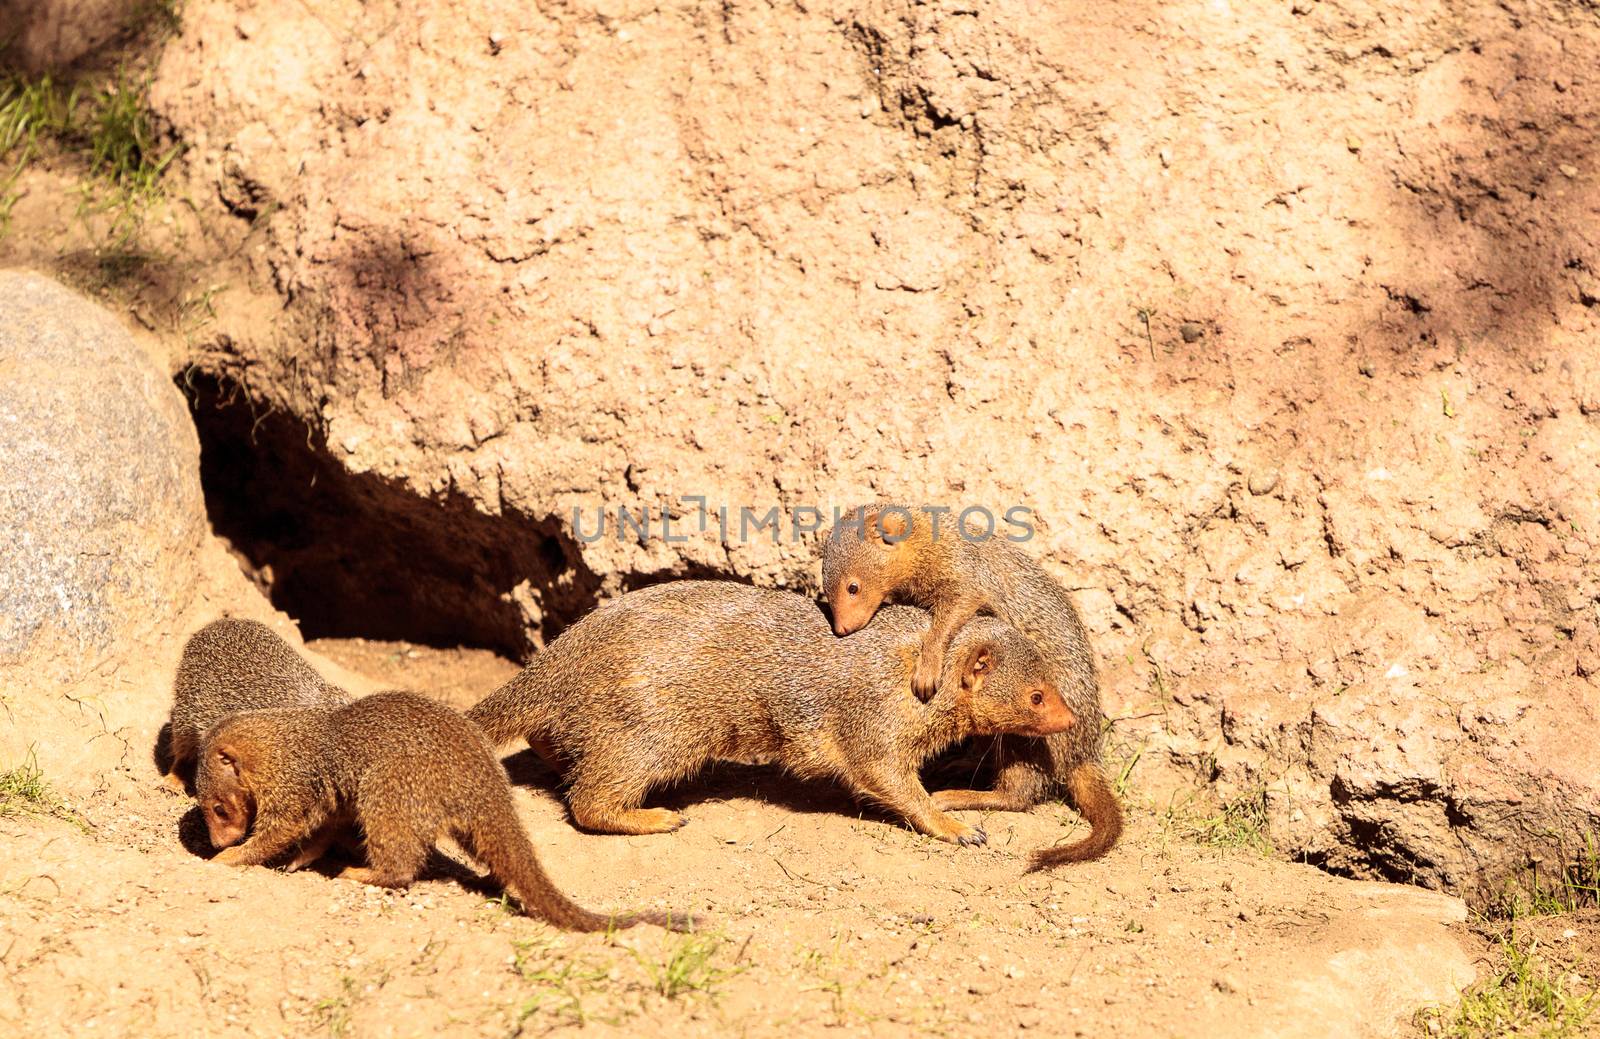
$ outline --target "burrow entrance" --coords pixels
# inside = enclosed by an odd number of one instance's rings
[[[296,618],[306,638],[361,637],[444,647],[476,646],[521,659],[595,605],[600,583],[555,517],[485,516],[463,497],[423,498],[390,477],[349,473],[330,455],[322,435],[288,413],[267,408],[231,378],[189,369],[176,380],[187,395],[201,444],[201,477],[213,530],[230,543],[279,609]]]

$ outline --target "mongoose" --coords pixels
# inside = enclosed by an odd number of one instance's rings
[[[998,741],[994,790],[943,790],[932,795],[941,808],[1025,811],[1063,786],[1091,828],[1089,836],[1070,845],[1041,849],[1032,856],[1031,870],[1096,858],[1108,851],[1122,833],[1123,813],[1102,768],[1101,745],[1103,722],[1096,669],[1082,623],[1067,591],[1024,551],[1001,537],[968,540],[950,519],[938,524],[936,511],[886,504],[859,507],[835,525],[823,549],[823,590],[830,604],[835,634],[845,636],[862,629],[890,596],[928,608],[934,617],[920,648],[913,687],[922,698],[931,693],[954,634],[981,610],[1005,621],[1028,637],[1048,663],[1051,680],[1061,689],[1079,724],[1044,740],[1004,737]]]
[[[415,879],[437,841],[446,835],[483,863],[529,913],[571,930],[598,931],[646,922],[684,931],[695,926],[692,916],[643,912],[603,915],[579,907],[556,889],[541,867],[530,840],[517,819],[507,776],[481,731],[458,712],[412,693],[378,693],[338,708],[282,708],[231,714],[207,732],[197,765],[196,788],[218,862],[238,866],[264,864],[293,852],[292,869],[314,860],[341,828],[353,823],[364,833],[369,867],[347,867],[340,876],[383,887],[406,887]]]
[[[169,733],[170,763],[162,783],[174,792],[184,793],[183,773],[191,762],[207,729],[223,717],[234,712],[275,707],[337,707],[353,699],[345,691],[326,682],[294,649],[265,625],[255,621],[227,618],[209,623],[193,635],[184,646],[176,677]]]
[[[497,746],[522,737],[569,780],[568,805],[579,827],[605,833],[641,834],[673,831],[685,822],[674,810],[641,807],[650,788],[685,778],[712,760],[778,764],[800,777],[837,777],[856,794],[889,808],[922,833],[959,844],[982,844],[984,833],[940,810],[923,787],[917,770],[926,758],[970,734],[1061,732],[1074,723],[1065,701],[1047,678],[1042,660],[1022,636],[994,618],[982,618],[956,634],[933,702],[923,706],[910,693],[911,672],[929,615],[912,607],[886,611],[877,624],[847,640],[835,639],[813,601],[799,595],[727,582],[681,581],[631,592],[582,618],[539,654],[522,672],[467,712]]]

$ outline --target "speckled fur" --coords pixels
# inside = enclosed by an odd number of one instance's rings
[[[640,808],[649,789],[685,778],[713,760],[777,763],[798,776],[842,779],[855,793],[897,812],[921,832],[962,843],[980,843],[983,834],[938,810],[921,785],[917,769],[928,756],[975,732],[1015,731],[1070,718],[1029,642],[1004,623],[986,617],[956,635],[937,696],[925,706],[910,695],[910,673],[928,616],[912,608],[887,609],[873,626],[848,639],[836,639],[809,598],[727,582],[683,581],[635,591],[596,610],[562,634],[517,676],[468,712],[497,745],[524,738],[570,779],[569,802],[577,825],[606,833],[664,832],[683,824],[677,812]],[[963,668],[986,646],[988,669],[973,689],[963,688]],[[1028,701],[1035,689],[1049,695],[1044,709]]]
[[[446,835],[483,862],[528,912],[570,930],[595,931],[647,922],[682,930],[695,925],[691,916],[648,913],[597,914],[572,903],[549,881],[516,815],[507,776],[480,729],[449,708],[409,693],[378,693],[337,709],[278,709],[232,714],[210,730],[201,749],[195,785],[215,845],[225,848],[216,859],[231,865],[266,864],[295,852],[290,869],[313,862],[336,833],[354,824],[364,834],[369,866],[346,869],[348,877],[381,886],[405,887],[414,880],[437,841]]]
[[[265,625],[255,621],[227,618],[209,623],[193,635],[185,645],[176,675],[169,733],[170,762],[164,783],[172,790],[183,792],[183,773],[192,762],[205,732],[223,716],[240,711],[284,707],[335,707],[351,702],[351,695],[324,680],[292,647]]]
[[[1066,793],[1091,826],[1090,836],[1073,844],[1039,850],[1033,858],[1034,869],[1099,857],[1112,847],[1123,829],[1122,811],[1104,774],[1101,749],[1104,720],[1094,659],[1080,618],[1067,591],[1021,548],[999,535],[979,542],[958,535],[953,514],[941,516],[936,535],[934,517],[918,507],[880,503],[857,508],[847,515],[863,514],[864,524],[841,520],[830,533],[823,550],[823,588],[837,625],[848,631],[866,622],[886,599],[910,602],[933,611],[932,637],[921,647],[922,664],[936,673],[945,648],[937,633],[978,611],[1000,618],[1028,636],[1048,663],[1051,675],[1079,722],[1072,730],[1042,739],[1002,737],[996,745],[996,782],[994,791],[941,791],[934,796],[943,807],[1023,810],[1055,793]],[[893,509],[909,512],[911,525],[895,543],[871,535],[880,518],[904,517]]]

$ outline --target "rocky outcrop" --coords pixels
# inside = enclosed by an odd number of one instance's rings
[[[1227,3],[1101,7],[1011,3],[705,4],[365,4],[337,18],[305,8],[194,0],[151,88],[160,117],[189,147],[182,169],[243,271],[196,358],[218,401],[241,398],[281,427],[265,442],[274,464],[324,474],[266,510],[239,509],[237,541],[274,572],[337,594],[313,608],[337,617],[394,616],[406,587],[368,594],[417,566],[452,636],[529,647],[607,593],[662,576],[713,573],[807,587],[815,582],[810,541],[692,529],[686,541],[577,538],[573,509],[662,507],[694,494],[730,508],[846,504],[874,496],[1035,508],[1044,524],[1032,547],[1076,590],[1106,666],[1117,753],[1138,758],[1133,787],[1152,788],[1162,761],[1267,806],[1280,848],[1337,870],[1465,890],[1486,887],[1600,825],[1600,788],[1589,765],[1600,698],[1600,580],[1586,563],[1600,534],[1597,473],[1600,119],[1592,89],[1600,29],[1570,4],[1425,4],[1400,11],[1344,0],[1243,10]],[[251,444],[257,423],[220,418],[207,443]]]

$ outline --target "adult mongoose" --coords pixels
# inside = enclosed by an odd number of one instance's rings
[[[364,835],[369,866],[345,868],[341,876],[380,886],[403,888],[415,879],[439,838],[447,836],[484,864],[529,913],[571,930],[595,931],[647,922],[682,930],[694,926],[692,916],[649,912],[599,914],[578,906],[556,889],[541,867],[530,840],[517,819],[507,776],[480,729],[454,710],[414,694],[390,692],[371,695],[343,707],[272,709],[232,714],[207,731],[195,775],[197,794],[219,862],[242,866],[268,863],[294,853],[291,869],[314,860],[342,827],[354,823]]]
[[[184,793],[184,772],[192,761],[206,730],[225,715],[241,711],[279,707],[337,707],[353,699],[343,690],[325,681],[291,646],[261,622],[226,617],[203,626],[185,643],[176,676],[169,732],[170,761],[163,783],[176,793]]]
[[[1017,545],[1002,537],[980,539],[958,529],[958,523],[933,510],[880,503],[859,507],[835,524],[823,548],[823,591],[829,602],[835,634],[846,637],[862,629],[890,596],[930,609],[933,619],[920,649],[914,684],[919,696],[929,696],[948,650],[954,652],[952,636],[981,611],[1006,621],[1029,638],[1047,662],[1051,679],[1063,693],[1079,724],[1042,740],[1004,736],[997,742],[994,790],[943,790],[932,796],[945,809],[1026,810],[1063,787],[1091,828],[1088,836],[1072,844],[1041,849],[1031,858],[1034,870],[1099,857],[1112,847],[1123,829],[1123,812],[1102,768],[1102,715],[1095,662],[1080,618],[1066,589]]]
[[[1044,735],[1069,729],[1074,718],[1028,640],[1000,621],[984,617],[956,634],[934,698],[925,706],[910,694],[911,673],[929,615],[910,607],[885,611],[875,624],[849,639],[836,640],[811,599],[730,582],[681,581],[631,592],[587,615],[558,637],[518,675],[467,712],[496,745],[524,738],[571,782],[567,797],[574,820],[582,828],[607,833],[643,834],[671,831],[685,822],[674,810],[640,807],[651,788],[685,778],[713,760],[779,764],[799,777],[836,777],[857,794],[897,813],[919,832],[961,844],[983,843],[984,833],[942,812],[923,787],[917,771],[926,758],[968,735],[1010,732]]]

